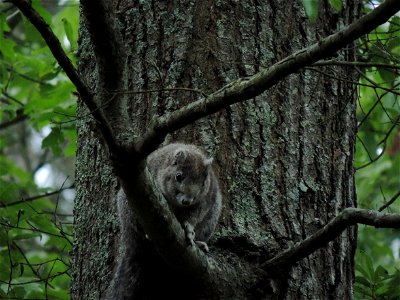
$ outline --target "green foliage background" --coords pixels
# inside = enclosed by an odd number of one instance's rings
[[[73,167],[76,144],[75,115],[76,103],[73,86],[63,73],[33,26],[18,14],[11,4],[0,3],[0,222],[0,298],[11,299],[69,299],[70,271],[71,263],[68,255],[72,248],[72,206],[65,193],[73,189]],[[355,160],[358,207],[377,209],[388,201],[400,190],[400,131],[399,127],[400,109],[399,93],[400,47],[400,16],[394,16],[389,24],[385,24],[359,41],[359,61],[381,65],[372,66],[359,66],[360,78],[358,90],[359,97],[357,115],[359,122]],[[356,269],[355,298],[360,299],[400,299],[400,261],[399,257],[400,231],[359,226],[358,249],[356,256]],[[64,4],[58,5],[51,1],[33,1],[34,5],[58,36],[71,60],[76,63],[78,20],[78,3],[74,1],[59,2]],[[56,177],[49,186],[44,187],[34,180],[44,167],[51,168],[51,177]],[[303,0],[306,11],[312,22],[318,17],[319,0]],[[400,205],[398,201],[385,210],[400,213]],[[341,11],[342,1],[330,0],[333,9]],[[364,5],[367,13],[371,8],[369,2]],[[382,63],[398,67],[383,67]],[[40,141],[41,147],[34,146]]]
[[[357,111],[358,125],[355,165],[358,206],[362,208],[378,209],[384,205],[400,191],[400,78],[400,16],[393,16],[391,20],[360,40],[359,60],[376,64],[382,67],[368,67],[360,70],[359,98]],[[400,231],[391,229],[376,229],[368,226],[360,225],[358,233],[358,246],[356,256],[356,272],[355,295],[357,299],[400,299]],[[383,211],[387,212],[400,213],[400,199]],[[372,9],[368,2],[364,7],[366,13]],[[397,69],[388,68],[381,65],[395,65]]]
[[[71,263],[68,255],[72,248],[72,204],[66,195],[73,182],[73,167],[76,145],[75,113],[76,109],[76,98],[73,93],[75,89],[60,68],[34,27],[13,8],[12,4],[0,3],[0,104],[0,157],[0,299],[69,299],[70,271]],[[71,0],[60,6],[51,1],[42,1],[43,7],[38,1],[34,1],[35,7],[55,32],[72,61],[76,61],[74,53],[77,47],[78,3]],[[40,185],[35,178],[45,169],[50,170],[53,179],[49,186]]]

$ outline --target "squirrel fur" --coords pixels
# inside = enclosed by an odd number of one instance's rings
[[[221,211],[221,195],[218,182],[211,166],[213,159],[207,157],[204,151],[194,145],[178,143],[174,143],[165,146],[151,153],[147,159],[147,168],[154,178],[158,187],[168,202],[169,207],[183,227],[186,240],[189,245],[197,244],[203,251],[208,251],[207,242],[215,230]],[[117,195],[117,205],[120,222],[121,232],[119,248],[120,255],[116,272],[105,299],[130,299],[134,292],[128,288],[137,284],[133,274],[138,267],[134,257],[140,250],[136,248],[138,244],[135,238],[143,239],[143,234],[136,234],[141,231],[130,208],[122,188]]]
[[[191,244],[197,243],[203,250],[209,251],[206,243],[214,231],[220,215],[221,209],[221,195],[219,185],[211,166],[213,159],[207,157],[201,149],[193,145],[187,144],[173,143],[159,149],[150,154],[147,159],[147,165],[150,172],[154,177],[159,188],[169,204],[170,208],[184,228],[187,241]]]

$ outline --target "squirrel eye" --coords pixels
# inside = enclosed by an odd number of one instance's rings
[[[177,182],[182,182],[184,178],[184,177],[181,171],[177,171],[176,173],[176,177],[175,175]]]

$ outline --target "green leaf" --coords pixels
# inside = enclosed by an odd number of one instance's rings
[[[376,268],[375,273],[375,278],[381,278],[383,280],[390,278],[390,276],[388,272],[385,268],[380,265]]]
[[[55,78],[60,74],[61,68],[57,66],[56,66],[47,73],[41,75],[40,79],[43,81],[47,81],[51,80]]]
[[[52,21],[52,17],[51,15],[42,5],[40,0],[33,0],[32,2],[32,6],[46,22],[50,27],[52,24],[51,19]]]
[[[362,296],[363,296],[363,297],[367,295],[367,296],[372,297],[372,293],[371,293],[370,289],[367,288],[361,285],[357,284],[354,285],[354,290]],[[364,299],[366,298],[361,298]]]
[[[10,295],[16,298],[24,299],[26,294],[26,292],[25,287],[21,286],[13,286],[10,291],[8,296],[10,296]]]
[[[7,24],[6,18],[6,14],[1,13],[3,14],[0,14],[0,54],[4,55],[3,59],[8,60],[13,60],[14,56],[14,50],[15,42],[12,40],[6,37],[5,33],[10,31],[10,29],[8,25]]]
[[[375,271],[374,270],[372,261],[370,257],[369,257],[365,252],[363,256],[364,258],[364,265],[366,268],[367,273],[368,277],[370,280],[374,280],[375,275]]]
[[[362,265],[356,262],[355,266],[355,270],[362,274],[364,278],[365,276],[366,278],[368,277],[367,272],[362,266]]]
[[[387,83],[393,82],[397,77],[397,75],[393,70],[382,68],[380,68],[379,71],[379,73],[384,82]],[[384,63],[388,63],[386,62],[384,61]],[[381,84],[381,85],[385,86],[382,84]],[[391,87],[389,86],[388,86],[389,88]]]
[[[65,135],[68,140],[68,144],[64,149],[64,155],[67,157],[72,157],[76,155],[77,134],[77,133],[75,128],[74,128],[70,130],[65,130]]]
[[[1,298],[0,299],[6,299],[7,297],[7,296],[6,292],[1,289],[1,285],[0,287],[0,296]]]
[[[61,21],[62,21],[65,33],[70,44],[71,49],[72,48],[75,47],[77,42],[76,41],[74,38],[73,30],[71,24],[66,18],[62,18]]]
[[[314,22],[316,19],[318,14],[319,4],[319,0],[303,0],[303,5],[305,9],[307,15],[309,19],[309,20]]]
[[[50,133],[47,137],[43,139],[42,144],[42,148],[50,148],[55,155],[60,155],[62,151],[62,143],[64,140],[63,132],[61,131],[59,127],[53,127]]]
[[[330,5],[338,12],[340,12],[342,9],[343,8],[342,4],[342,0],[329,0]]]
[[[5,57],[3,58],[6,59],[10,61],[13,61],[15,58],[15,52],[14,50],[15,46],[15,42],[10,39],[6,38],[1,38],[0,36],[0,54]]]
[[[25,233],[17,234],[16,236],[12,237],[12,240],[23,240],[39,237],[41,237],[41,234],[37,232],[32,232],[34,233]]]
[[[9,242],[8,238],[8,234],[4,227],[2,225],[0,228],[0,246],[4,246],[8,245]]]
[[[357,283],[369,288],[372,286],[371,282],[367,279],[364,277],[360,276],[356,276],[355,278],[356,282]]]
[[[37,288],[30,289],[28,293],[27,294],[26,298],[29,299],[42,299],[45,293],[43,289],[39,287],[35,287]],[[51,299],[50,297],[49,299]]]

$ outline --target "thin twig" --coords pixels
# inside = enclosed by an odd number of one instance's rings
[[[11,119],[11,120],[0,123],[0,130],[2,130],[7,128],[11,126],[19,123],[24,121],[28,119],[28,116],[22,113],[23,114],[18,114],[15,118]]]
[[[386,149],[387,141],[391,133],[396,127],[398,124],[400,120],[400,114],[392,123],[392,125],[388,131],[386,132],[384,138],[377,144],[379,145],[383,144],[383,148],[379,155],[372,159],[368,151],[367,150],[368,155],[370,158],[370,162],[366,163],[365,164],[358,167],[355,167],[355,170],[358,170],[366,167],[377,161],[378,159],[382,157]],[[367,149],[364,144],[363,145],[365,149]],[[360,141],[362,140],[359,137]]]
[[[400,189],[388,202],[381,206],[378,210],[380,212],[382,211],[388,207],[395,202],[400,195]]]
[[[398,65],[389,64],[377,63],[364,62],[352,61],[347,61],[327,60],[322,60],[324,61],[319,61],[313,64],[313,66],[327,66],[332,65],[343,66],[356,67],[354,66],[363,67],[369,67],[384,68],[400,70],[400,66]]]
[[[375,102],[370,109],[365,115],[362,120],[358,123],[358,128],[360,128],[364,122],[368,119],[369,115],[372,113],[375,108],[381,101],[383,97],[389,93],[391,92],[389,91],[385,91],[385,92],[378,96],[377,95],[378,100],[376,101]],[[394,85],[393,88],[398,88],[396,87],[400,86],[400,83],[398,83]],[[365,113],[364,110],[363,112]],[[360,106],[361,108],[361,105]]]
[[[75,187],[73,183],[71,186],[63,188],[63,187],[58,190],[51,192],[47,192],[43,194],[38,195],[26,198],[24,198],[20,200],[8,203],[6,203],[0,202],[0,208],[4,207],[8,207],[16,205],[33,201],[61,193],[63,191],[68,189],[72,189]]]

